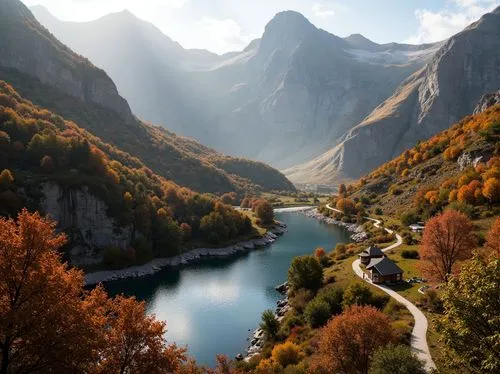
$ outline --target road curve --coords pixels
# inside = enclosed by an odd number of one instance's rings
[[[425,369],[429,372],[436,368],[434,361],[432,359],[427,342],[426,333],[427,333],[428,323],[427,319],[423,313],[415,305],[395,291],[384,285],[377,285],[372,283],[370,279],[364,276],[364,273],[360,266],[360,260],[358,259],[352,263],[352,268],[356,275],[371,285],[380,289],[405,306],[413,316],[415,323],[412,333],[411,340],[411,348],[421,360],[425,362]],[[398,247],[403,243],[402,237],[397,233],[387,228],[383,229],[390,234],[395,234],[396,238],[396,242],[382,251],[385,252]],[[381,229],[381,221],[368,217],[363,217],[366,219],[373,222],[374,226]],[[330,210],[341,213],[343,212],[328,205],[325,206]]]

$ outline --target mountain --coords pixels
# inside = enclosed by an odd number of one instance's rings
[[[499,214],[500,194],[500,90],[498,93],[485,96],[474,109],[474,115],[468,115],[450,127],[410,148],[366,175],[349,189],[349,198],[363,203],[367,209],[381,209],[385,216],[400,217],[404,215],[413,217],[413,223],[425,220],[451,205],[454,209],[462,211],[472,218],[487,220]]]
[[[154,172],[181,185],[202,192],[224,193],[230,191],[240,192],[276,189],[281,190],[294,190],[293,185],[278,171],[263,164],[225,156],[190,139],[179,136],[165,129],[142,122],[134,116],[126,100],[119,95],[116,86],[103,70],[97,68],[87,59],[75,53],[59,41],[40,24],[20,1],[14,0],[0,1],[0,78],[12,84],[20,94],[37,104],[72,120],[104,141],[137,158]],[[194,55],[201,60],[213,58],[208,54],[195,51]],[[176,45],[172,41],[171,49],[176,51]]]
[[[484,93],[496,91],[500,86],[500,6],[448,40],[437,52],[427,65],[404,81],[397,89],[394,94],[375,109],[362,121],[344,135],[340,143],[322,155],[307,163],[296,166],[285,171],[286,175],[294,182],[323,183],[329,184],[334,181],[355,179],[393,157],[405,149],[413,146],[419,140],[425,139],[446,128],[473,110],[476,103]]]
[[[112,14],[92,22],[76,23],[59,21],[44,9],[37,7],[32,10],[37,18],[62,41],[107,71],[117,84],[118,88],[138,115],[229,154],[248,157],[268,162],[277,167],[286,167],[311,159],[330,148],[332,143],[357,124],[383,101],[389,97],[403,80],[424,66],[441,44],[414,46],[395,44],[379,45],[357,35],[343,39],[317,28],[299,13],[291,11],[279,12],[267,25],[262,37],[250,43],[243,51],[217,56],[205,51],[199,52],[183,49],[149,23],[138,19],[128,12]]]
[[[152,256],[167,257],[177,255],[184,247],[192,246],[191,239],[213,244],[253,234],[252,223],[230,207],[219,203],[216,198],[199,194],[177,185],[154,173],[138,159],[116,147],[104,142],[73,122],[32,103],[24,98],[5,82],[0,80],[0,216],[15,217],[23,207],[50,215],[70,239],[66,254],[73,264],[84,265],[104,261],[107,266],[124,266],[151,260]]]

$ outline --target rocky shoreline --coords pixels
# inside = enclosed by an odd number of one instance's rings
[[[317,219],[317,220],[325,223],[335,225],[346,229],[353,234],[349,236],[352,240],[357,243],[362,242],[368,239],[368,234],[364,231],[362,226],[354,223],[347,223],[333,219],[334,218],[327,217],[322,214],[316,209],[304,211],[302,213],[307,216],[311,218]]]
[[[168,258],[161,258],[155,259],[146,264],[123,269],[102,271],[85,274],[85,285],[90,285],[130,278],[138,278],[154,274],[166,267],[175,267],[199,261],[203,259],[228,257],[240,253],[245,253],[258,248],[264,247],[274,242],[280,236],[284,234],[287,230],[286,224],[278,223],[268,231],[266,234],[260,238],[250,240],[238,243],[227,247],[219,248],[198,248],[174,257]]]
[[[250,345],[246,351],[246,356],[245,358],[240,354],[236,356],[236,360],[243,360],[248,361],[254,356],[260,354],[265,341],[265,333],[261,328],[257,328],[251,335]],[[282,321],[285,315],[291,308],[289,304],[288,295],[288,281],[282,284],[275,287],[276,290],[286,297],[276,302],[277,307],[275,311],[275,315],[276,319],[280,322]]]

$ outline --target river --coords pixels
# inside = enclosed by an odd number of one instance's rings
[[[216,354],[225,354],[232,358],[239,353],[243,353],[248,345],[249,330],[253,330],[259,325],[261,313],[266,309],[275,309],[276,302],[281,296],[273,287],[286,280],[288,269],[292,259],[297,256],[311,253],[317,246],[330,250],[339,242],[349,242],[348,233],[343,229],[322,223],[298,213],[276,213],[276,218],[288,225],[288,232],[274,243],[267,247],[233,258],[207,260],[178,269],[165,269],[149,277],[117,281],[105,284],[110,294],[124,293],[146,301],[148,312],[156,315],[158,319],[167,321],[167,340],[188,347],[189,354],[195,358],[199,364],[214,366]]]

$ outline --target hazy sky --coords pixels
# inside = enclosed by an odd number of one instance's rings
[[[59,19],[70,21],[86,21],[98,18],[108,13],[128,9],[140,18],[155,24],[167,35],[187,48],[204,48],[219,53],[242,49],[250,40],[261,36],[267,22],[278,12],[284,10],[295,10],[301,12],[315,25],[339,36],[346,36],[353,33],[360,33],[372,40],[380,43],[392,41],[414,43],[430,42],[444,39],[459,31],[482,15],[500,4],[500,0],[22,0],[29,6],[40,4],[46,7]]]

